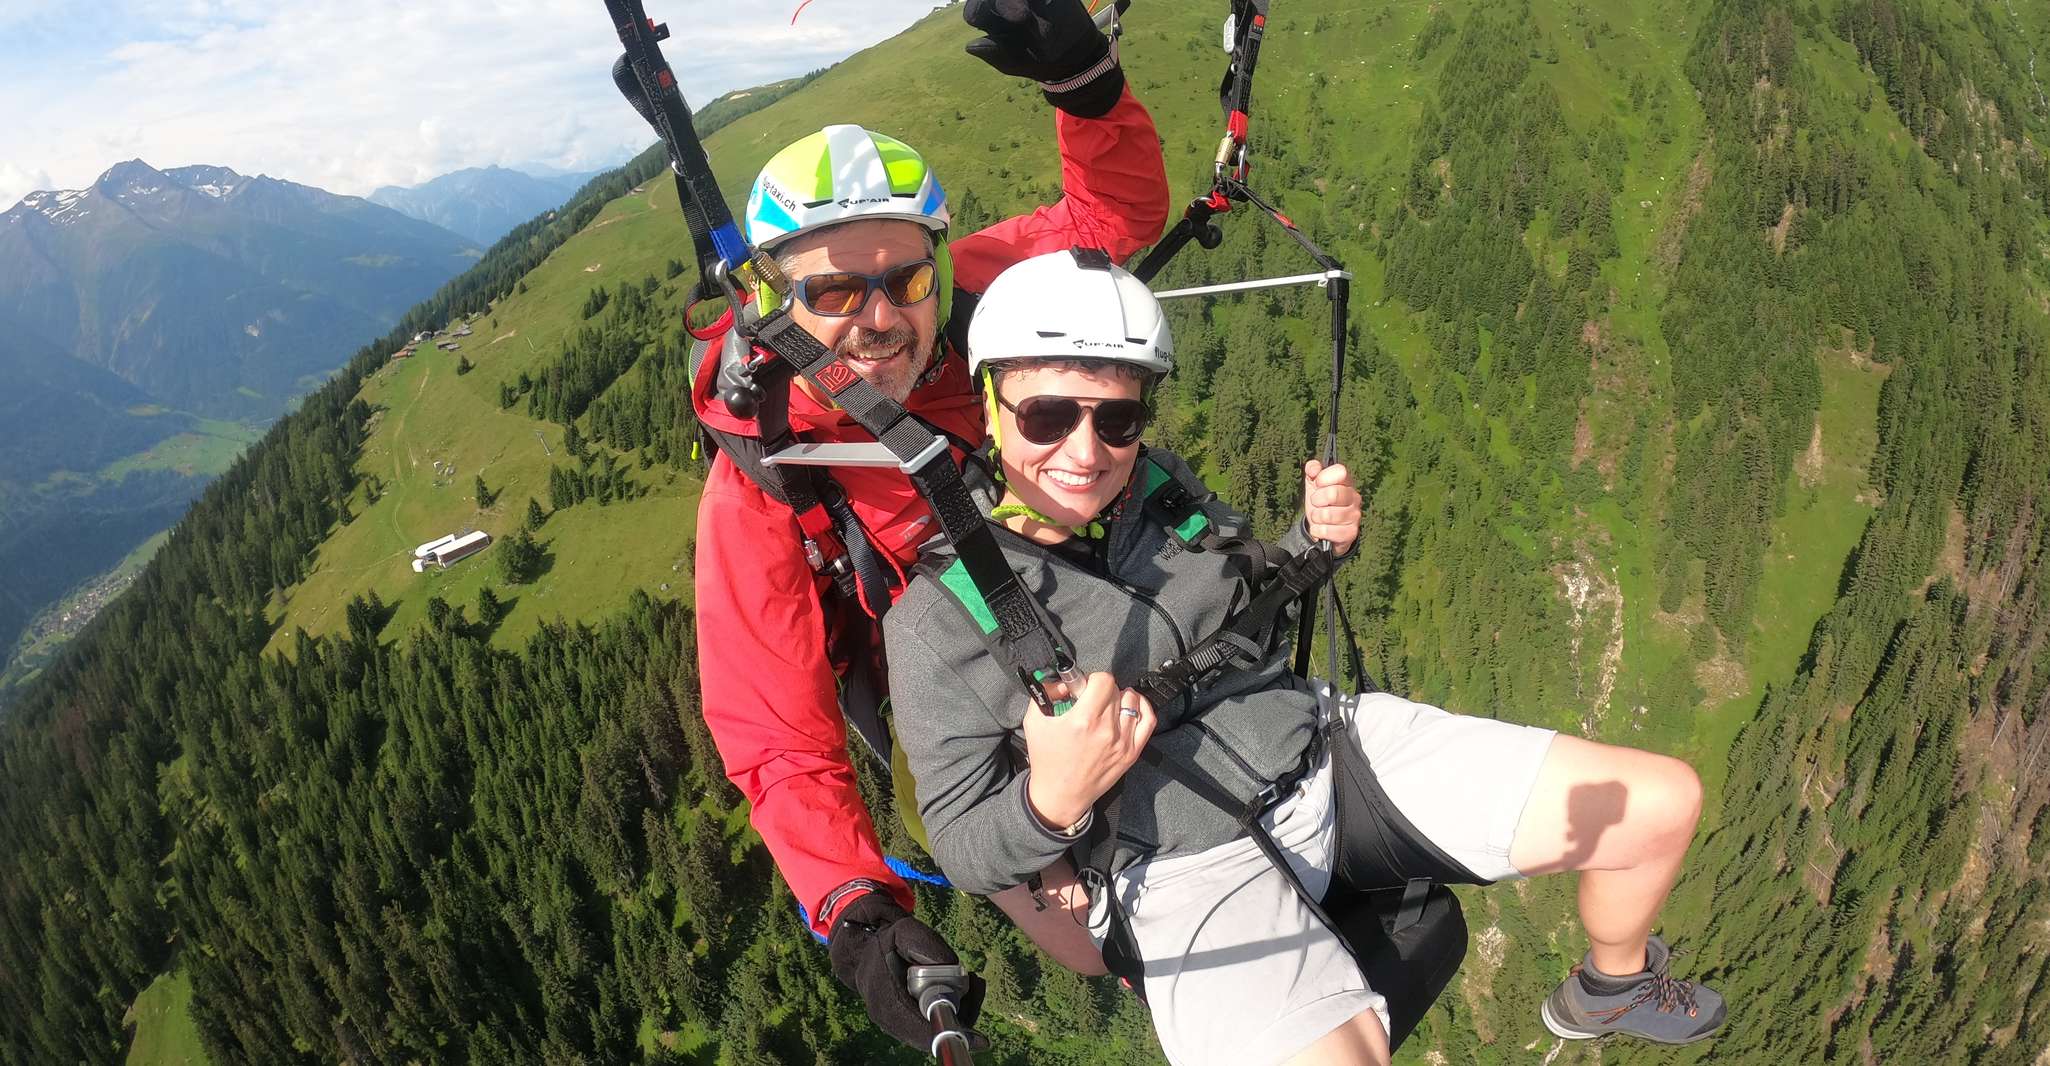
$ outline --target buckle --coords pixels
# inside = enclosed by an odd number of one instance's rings
[[[1074,247],[1069,251],[1078,268],[1109,271],[1113,264],[1107,251],[1098,248]]]
[[[930,464],[937,459],[948,454],[948,443],[944,436],[934,433],[930,442],[916,455],[898,462],[899,469],[908,475],[918,475]]]
[[[1085,916],[1086,927],[1092,932],[1106,931],[1109,927],[1110,909],[1113,905],[1111,879],[1099,868],[1092,866],[1079,870],[1078,880],[1088,900]]]
[[[810,537],[806,537],[801,540],[806,560],[815,573],[832,577],[837,579],[849,571],[849,560],[844,553],[828,556],[822,544]]]

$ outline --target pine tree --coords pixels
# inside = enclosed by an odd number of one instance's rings
[[[523,529],[528,532],[536,532],[541,528],[547,517],[537,500],[530,496],[523,523]]]
[[[504,608],[502,603],[489,586],[479,588],[477,600],[478,623],[487,629],[494,628],[504,615]]]
[[[501,576],[510,584],[527,584],[539,576],[543,560],[543,551],[528,531],[520,529],[500,544],[497,552]]]

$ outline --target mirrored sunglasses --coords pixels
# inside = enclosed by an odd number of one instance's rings
[[[928,258],[896,266],[876,275],[847,272],[833,272],[808,275],[798,280],[795,290],[799,301],[814,314],[830,317],[852,316],[863,310],[874,292],[880,288],[895,307],[910,307],[930,297],[935,290],[937,278],[936,260]]]

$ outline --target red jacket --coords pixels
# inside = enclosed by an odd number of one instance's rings
[[[865,616],[839,617],[821,599],[830,582],[816,575],[804,556],[793,512],[763,493],[721,453],[708,475],[699,510],[695,552],[697,627],[704,713],[731,780],[750,801],[752,821],[818,933],[829,932],[832,915],[819,913],[830,892],[863,877],[885,884],[905,909],[914,904],[908,887],[886,867],[849,759],[835,681],[848,664],[829,662],[829,649],[841,625],[873,625]],[[1168,217],[1169,197],[1159,139],[1148,111],[1127,91],[1115,108],[1096,120],[1056,113],[1064,192],[1059,202],[949,242],[958,288],[979,293],[1006,267],[1029,256],[1076,246],[1103,247],[1119,260],[1158,240]],[[873,543],[908,566],[936,529],[926,504],[903,474],[892,469],[835,468],[835,472]],[[941,375],[915,391],[905,407],[949,433],[978,443],[984,435],[983,419],[960,355],[947,350]],[[799,439],[818,442],[873,439],[840,409],[824,407],[792,387],[789,420]],[[728,432],[754,434],[754,424],[725,410],[712,383],[719,359],[707,358],[695,384],[693,402],[700,421]]]

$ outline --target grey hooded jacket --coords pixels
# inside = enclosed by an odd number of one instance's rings
[[[895,730],[915,780],[918,805],[936,860],[956,887],[983,895],[1023,882],[1077,843],[1046,829],[1025,804],[1028,769],[1019,732],[1030,700],[1020,682],[993,658],[964,605],[942,583],[921,572],[884,619]],[[1041,604],[1083,672],[1109,671],[1123,686],[1217,630],[1251,595],[1229,555],[1186,549],[1145,502],[1140,490],[1149,458],[1189,490],[1218,531],[1229,535],[1248,526],[1243,516],[1214,500],[1179,456],[1156,448],[1141,453],[1123,501],[1108,522],[1103,560],[1107,576],[999,526],[995,537],[1026,590]],[[1246,803],[1298,767],[1316,726],[1316,698],[1288,668],[1286,641],[1258,667],[1156,711],[1160,719],[1150,745],[1170,763],[1195,765]],[[1120,855],[1195,853],[1238,836],[1236,816],[1199,797],[1181,782],[1141,760],[1128,771],[1118,831]],[[1296,552],[1308,544],[1300,520],[1279,546]],[[994,505],[996,492],[986,481],[976,491],[985,513]],[[944,565],[951,558],[937,554],[926,563]]]

